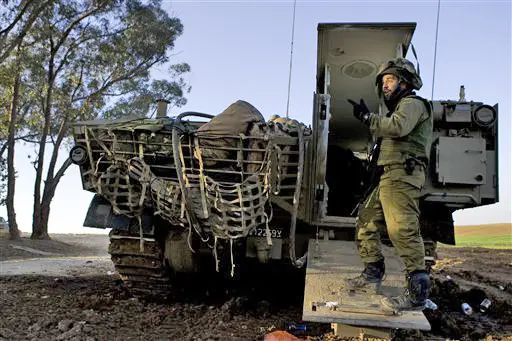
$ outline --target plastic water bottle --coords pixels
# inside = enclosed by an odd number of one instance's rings
[[[462,307],[462,311],[467,315],[471,315],[473,312],[473,310],[471,306],[467,303],[464,303],[460,306]]]
[[[434,302],[429,299],[426,299],[425,304],[425,308],[428,309],[433,310],[437,310],[438,306]]]
[[[297,324],[295,323],[291,323],[288,328],[289,331],[294,332],[305,332],[307,329],[307,325],[304,323]]]
[[[483,314],[484,313],[487,311],[491,304],[491,301],[487,298],[480,303],[480,310]]]

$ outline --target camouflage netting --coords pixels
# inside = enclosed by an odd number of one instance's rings
[[[280,194],[281,175],[300,173],[302,165],[289,166],[291,146],[274,143],[276,137],[296,137],[303,132],[303,126],[294,120],[288,120],[275,116],[266,123],[260,112],[246,101],[236,101],[220,114],[196,128],[188,123],[170,120],[165,125],[162,121],[142,119],[118,121],[110,124],[82,125],[83,142],[87,148],[90,167],[86,167],[83,175],[90,187],[110,201],[116,213],[132,216],[140,216],[144,208],[148,208],[172,224],[200,231],[209,230],[215,241],[214,252],[218,238],[231,241],[248,235],[250,231],[258,226],[266,226],[268,243],[272,244],[268,224],[271,217],[269,201],[269,193]],[[173,129],[179,129],[179,140],[173,141]],[[178,151],[178,155],[174,155],[173,146]]]
[[[149,186],[150,197],[154,206],[155,210],[154,214],[160,215],[172,223],[176,225],[180,223],[179,218],[183,217],[184,208],[181,200],[182,196],[178,183],[171,181],[162,179],[157,177],[152,173],[150,168],[143,160],[138,157],[135,157],[127,160],[129,176],[140,183]]]
[[[107,168],[107,170],[98,177],[97,184],[97,193],[101,195],[111,202],[114,212],[118,214],[124,214],[132,217],[141,215],[144,206],[145,194],[143,187],[146,185],[134,180],[128,175],[126,163],[122,162],[113,164]]]

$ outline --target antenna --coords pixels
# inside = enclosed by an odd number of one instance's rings
[[[435,43],[434,58],[433,69],[432,84],[431,97],[431,101],[433,101],[434,88],[435,78],[435,70],[436,64],[437,48],[438,36],[439,22],[440,4],[440,0],[438,0],[437,16],[436,33]]]
[[[294,39],[295,17],[296,5],[296,0],[294,0],[293,14],[292,29],[291,46],[290,59],[289,70],[288,91],[287,100],[286,113],[286,117],[288,120],[289,114],[289,108],[290,94],[291,84],[292,64],[293,49]]]

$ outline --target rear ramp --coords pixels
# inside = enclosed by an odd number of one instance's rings
[[[385,296],[398,295],[403,292],[405,285],[404,265],[391,248],[383,246],[383,252],[386,259],[386,275],[381,287],[380,294],[352,292],[344,288],[344,279],[354,277],[360,274],[363,267],[354,241],[322,240],[309,239],[303,310],[303,321],[331,323],[336,335],[348,337],[373,337],[390,338],[392,329],[398,328],[403,329],[430,330],[431,326],[422,311],[403,312],[399,316],[381,309],[380,300]]]

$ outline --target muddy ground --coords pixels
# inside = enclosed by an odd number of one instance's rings
[[[231,283],[211,275],[177,279],[174,293],[168,302],[145,302],[132,297],[115,272],[108,260],[106,236],[84,236],[54,235],[52,241],[34,241],[27,239],[17,242],[0,240],[0,340],[263,340],[265,335],[274,330],[289,330],[290,324],[301,324],[304,273],[286,273],[280,270],[271,273],[252,271],[240,282]],[[438,306],[436,311],[425,310],[425,314],[432,326],[432,332],[394,330],[394,340],[443,340],[448,339],[471,340],[512,340],[512,250],[502,250],[446,247],[439,250],[440,259],[434,268],[431,298]],[[299,337],[308,340],[343,340],[333,335],[328,324],[305,323],[306,331],[291,331]],[[485,313],[477,308],[484,298],[491,299],[491,305]],[[473,307],[473,314],[465,315],[460,309],[464,301]],[[26,258],[43,258],[45,262],[33,260],[27,263]]]

